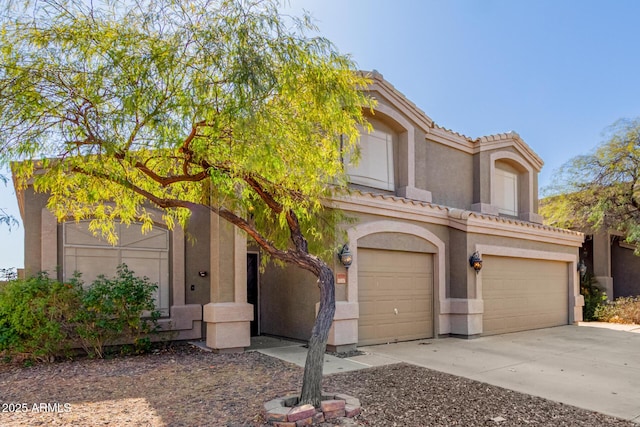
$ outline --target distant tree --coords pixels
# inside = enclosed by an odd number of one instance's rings
[[[11,230],[12,226],[18,226],[18,221],[13,216],[8,214],[3,208],[0,208],[0,224],[4,224],[5,225]],[[1,174],[0,175],[0,182],[2,182],[6,187],[8,181],[6,177]]]
[[[18,278],[17,269],[12,267],[10,268],[0,268],[0,281],[7,281],[14,280]]]
[[[540,211],[546,218],[547,223],[556,226],[586,230],[613,229],[624,233],[628,242],[632,244],[640,244],[640,118],[632,120],[620,120],[609,128],[606,139],[593,153],[578,156],[570,160],[557,171],[550,186],[544,192],[549,195],[541,205]]]
[[[368,127],[361,111],[374,103],[361,91],[369,82],[346,56],[339,54],[327,39],[307,35],[315,30],[307,16],[297,20],[279,13],[277,0],[40,0],[7,3],[0,31],[0,162],[21,161],[13,164],[13,172],[22,188],[31,179],[35,190],[50,194],[48,206],[58,218],[91,219],[90,228],[114,242],[114,222],[142,221],[144,231],[152,226],[152,218],[145,208],[149,202],[163,210],[166,224],[186,226],[192,207],[203,206],[244,231],[273,259],[306,269],[319,277],[320,307],[311,335],[300,400],[318,406],[321,399],[322,364],[329,330],[335,310],[334,274],[325,260],[335,252],[335,230],[321,201],[346,184],[341,158],[355,148],[359,136],[358,125]]]

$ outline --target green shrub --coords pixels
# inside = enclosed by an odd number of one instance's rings
[[[588,321],[592,321],[597,320],[596,312],[602,305],[606,304],[607,298],[606,294],[599,286],[594,276],[590,274],[586,274],[581,280],[581,284],[580,289],[581,293],[584,297],[583,316],[583,320]]]
[[[148,334],[157,331],[157,320],[160,314],[154,307],[153,293],[158,287],[146,278],[139,278],[123,264],[118,266],[116,278],[110,279],[101,276],[85,289],[77,273],[68,283],[61,283],[48,277],[44,272],[28,279],[15,280],[0,284],[0,356],[11,358],[18,355],[30,360],[49,360],[79,344],[91,356],[103,357],[105,345],[133,342],[133,350],[137,353],[148,351],[152,345]]]
[[[157,323],[160,313],[155,309],[153,295],[158,286],[150,282],[148,278],[140,278],[135,276],[124,263],[118,266],[116,278],[110,279],[100,275],[88,289],[84,290],[82,294],[82,308],[73,319],[77,322],[76,330],[82,346],[90,356],[104,357],[104,345],[114,344],[118,341],[131,340],[134,344],[136,352],[145,352],[150,346],[150,340],[144,335],[156,331]]]
[[[79,306],[81,286],[76,277],[68,283],[63,284],[48,277],[47,273],[41,273],[26,280],[15,280],[4,283],[0,288],[0,351],[8,356],[22,354],[30,358],[40,360],[47,360],[69,348],[70,341],[73,337],[73,318]]]
[[[620,297],[611,303],[602,305],[596,309],[595,316],[600,321],[616,323],[623,323],[627,324],[631,323],[636,324],[640,324],[640,297]]]

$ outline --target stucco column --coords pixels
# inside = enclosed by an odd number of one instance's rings
[[[230,352],[243,351],[245,347],[250,346],[250,323],[253,319],[253,306],[247,303],[247,263],[246,236],[235,227],[212,213],[210,219],[211,230],[210,237],[210,253],[211,287],[210,302],[203,307],[203,318],[207,325],[206,332],[206,346],[221,352]]]
[[[497,216],[499,215],[498,208],[492,204],[491,191],[491,171],[490,164],[491,160],[487,152],[475,153],[473,159],[473,202],[470,210],[486,214]]]
[[[202,309],[201,304],[186,304],[185,265],[185,237],[184,230],[177,224],[172,231],[171,253],[172,257],[171,281],[172,285],[172,304],[170,308],[170,317],[167,319],[160,319],[159,324],[163,330],[172,331],[177,332],[177,339],[201,339]]]
[[[41,253],[40,257],[41,261],[40,270],[48,273],[51,278],[57,278],[58,270],[58,238],[57,219],[47,208],[43,208],[41,212],[41,234],[40,239],[41,249]]]
[[[356,348],[358,329],[359,307],[358,301],[357,286],[354,284],[357,283],[357,240],[352,240],[350,234],[347,243],[352,253],[353,261],[351,267],[347,269],[335,258],[333,267],[336,290],[336,309],[331,327],[329,333],[327,343],[327,347],[329,351],[342,352],[347,352]],[[338,277],[345,278],[346,283],[339,283]],[[319,301],[316,305],[316,315],[319,310]],[[340,286],[346,286],[346,289],[340,290]]]
[[[612,300],[613,296],[613,278],[611,272],[611,254],[610,233],[606,231],[601,231],[593,235],[593,274],[599,285],[606,292],[608,300]]]

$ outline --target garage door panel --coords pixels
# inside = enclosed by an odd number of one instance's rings
[[[563,325],[568,323],[568,267],[566,262],[520,258],[485,256],[482,281],[482,289],[485,311],[483,317],[483,334],[487,335]]]
[[[431,337],[433,333],[432,317],[433,291],[432,255],[426,254],[366,249],[360,249],[358,253],[358,270],[360,315],[358,331],[360,345],[365,345]]]

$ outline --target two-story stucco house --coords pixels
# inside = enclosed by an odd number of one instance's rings
[[[375,71],[369,92],[379,101],[370,119],[374,131],[361,136],[361,160],[356,168],[345,161],[354,193],[326,202],[356,219],[345,225],[353,261],[348,270],[335,258],[337,309],[328,344],[332,348],[345,351],[355,346],[451,335],[472,337],[568,324],[581,320],[583,300],[579,293],[577,262],[583,234],[544,226],[538,213],[538,174],[543,162],[515,132],[472,139],[439,126]],[[83,223],[57,223],[45,207],[46,197],[29,189],[18,196],[25,227],[25,266],[27,274],[60,267],[60,278],[68,277],[76,270],[82,271],[87,282],[100,273],[112,274],[118,262],[125,262],[137,273],[160,283],[156,302],[165,315],[162,325],[179,339],[206,338],[208,346],[220,350],[237,350],[249,345],[251,335],[268,334],[304,340],[308,339],[320,294],[314,276],[297,268],[268,266],[261,272],[258,267],[260,254],[242,234],[206,210],[194,210],[188,232],[197,238],[188,242],[182,230],[167,231],[160,221],[150,234],[141,235],[138,227],[121,227],[119,244],[115,248],[94,238]],[[483,262],[479,272],[470,267],[470,256],[477,252]]]

